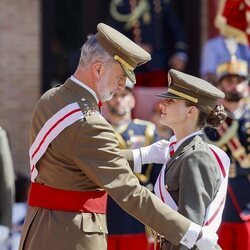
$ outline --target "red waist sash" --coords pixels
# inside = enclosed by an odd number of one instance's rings
[[[37,183],[32,182],[30,187],[29,200],[28,202],[30,206],[35,207],[39,207],[54,210],[66,211],[75,212],[85,212],[106,214],[107,197],[107,193],[104,191],[86,191],[64,190],[50,187]]]

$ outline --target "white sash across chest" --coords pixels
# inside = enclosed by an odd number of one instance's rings
[[[227,189],[229,169],[230,165],[230,160],[226,153],[219,148],[213,145],[209,144],[210,149],[214,155],[218,163],[218,168],[220,168],[221,178],[221,184],[219,189],[214,199],[208,207],[207,206],[206,213],[204,223],[205,226],[209,226],[215,233],[217,231],[220,225],[223,211],[225,203]],[[165,203],[167,204],[173,209],[177,211],[178,210],[178,206],[173,199],[170,194],[165,187],[167,183],[165,183],[165,176],[166,164],[164,164],[162,169],[155,184],[154,191],[157,196]],[[169,157],[168,161],[171,158]]]
[[[78,120],[82,119],[85,116],[81,110],[77,102],[68,105],[63,108],[53,115],[43,126],[37,135],[29,151],[31,180],[33,183],[38,173],[38,172],[35,166],[36,164],[46,151],[51,142],[66,128]]]

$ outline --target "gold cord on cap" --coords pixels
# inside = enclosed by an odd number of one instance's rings
[[[183,93],[172,89],[170,88],[169,87],[168,92],[178,96],[181,97],[182,97],[192,102],[197,103],[198,101],[198,99]]]
[[[128,70],[132,71],[136,68],[134,68],[124,60],[120,57],[117,55],[116,56],[115,54],[114,59],[118,61]]]

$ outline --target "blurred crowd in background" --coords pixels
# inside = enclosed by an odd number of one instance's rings
[[[249,87],[249,67],[250,59],[249,36],[250,21],[249,16],[250,6],[249,1],[240,0],[236,1],[205,1],[208,12],[206,16],[209,20],[203,20],[204,8],[199,1],[143,0],[120,0],[98,1],[42,1],[41,6],[43,17],[41,25],[42,41],[41,94],[48,89],[58,84],[62,84],[72,73],[78,63],[83,36],[95,29],[97,23],[102,22],[106,23],[120,31],[141,46],[152,55],[152,61],[140,67],[136,73],[137,82],[134,88],[127,86],[125,91],[103,106],[102,111],[103,115],[113,126],[117,134],[121,148],[134,148],[147,145],[161,138],[168,140],[172,134],[172,130],[158,123],[161,112],[156,95],[165,91],[168,84],[168,70],[172,68],[198,76],[221,88],[226,94],[226,101],[224,105],[229,113],[229,117],[224,127],[224,131],[217,136],[208,136],[210,140],[218,145],[230,155],[232,162],[229,189],[222,226],[219,232],[221,246],[224,250],[231,249],[250,250],[250,110]],[[13,164],[12,158],[15,153],[10,146],[16,142],[10,141],[8,127],[4,126],[0,131],[0,249],[17,250],[22,224],[25,218],[30,180],[26,170],[22,171]],[[131,235],[141,237],[135,242],[142,242],[134,249],[143,250],[153,249],[151,240],[145,232],[144,226],[120,211],[119,208],[112,208],[112,199],[109,204],[110,213],[108,219],[108,224],[110,233],[109,244],[109,249],[120,250],[123,249],[112,244],[112,237],[119,237]],[[142,175],[138,177],[141,183],[151,190],[161,166],[147,165]],[[122,225],[127,223],[131,218],[130,225],[121,231]],[[119,219],[119,227],[115,224],[117,215]],[[206,24],[204,29],[200,26]]]

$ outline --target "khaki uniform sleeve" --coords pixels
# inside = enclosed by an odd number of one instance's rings
[[[82,125],[77,134],[73,153],[75,162],[90,179],[99,186],[108,192],[108,193],[124,210],[139,220],[159,233],[165,236],[168,240],[174,244],[178,244],[189,227],[191,222],[181,215],[171,209],[147,189],[141,185],[133,173],[127,161],[121,154],[115,134],[113,129],[100,114],[96,112],[85,116],[86,122]]]
[[[134,165],[133,153],[132,150],[128,149],[124,149],[122,150],[121,151],[122,156],[124,156],[124,158],[128,161],[129,165],[133,171]]]

